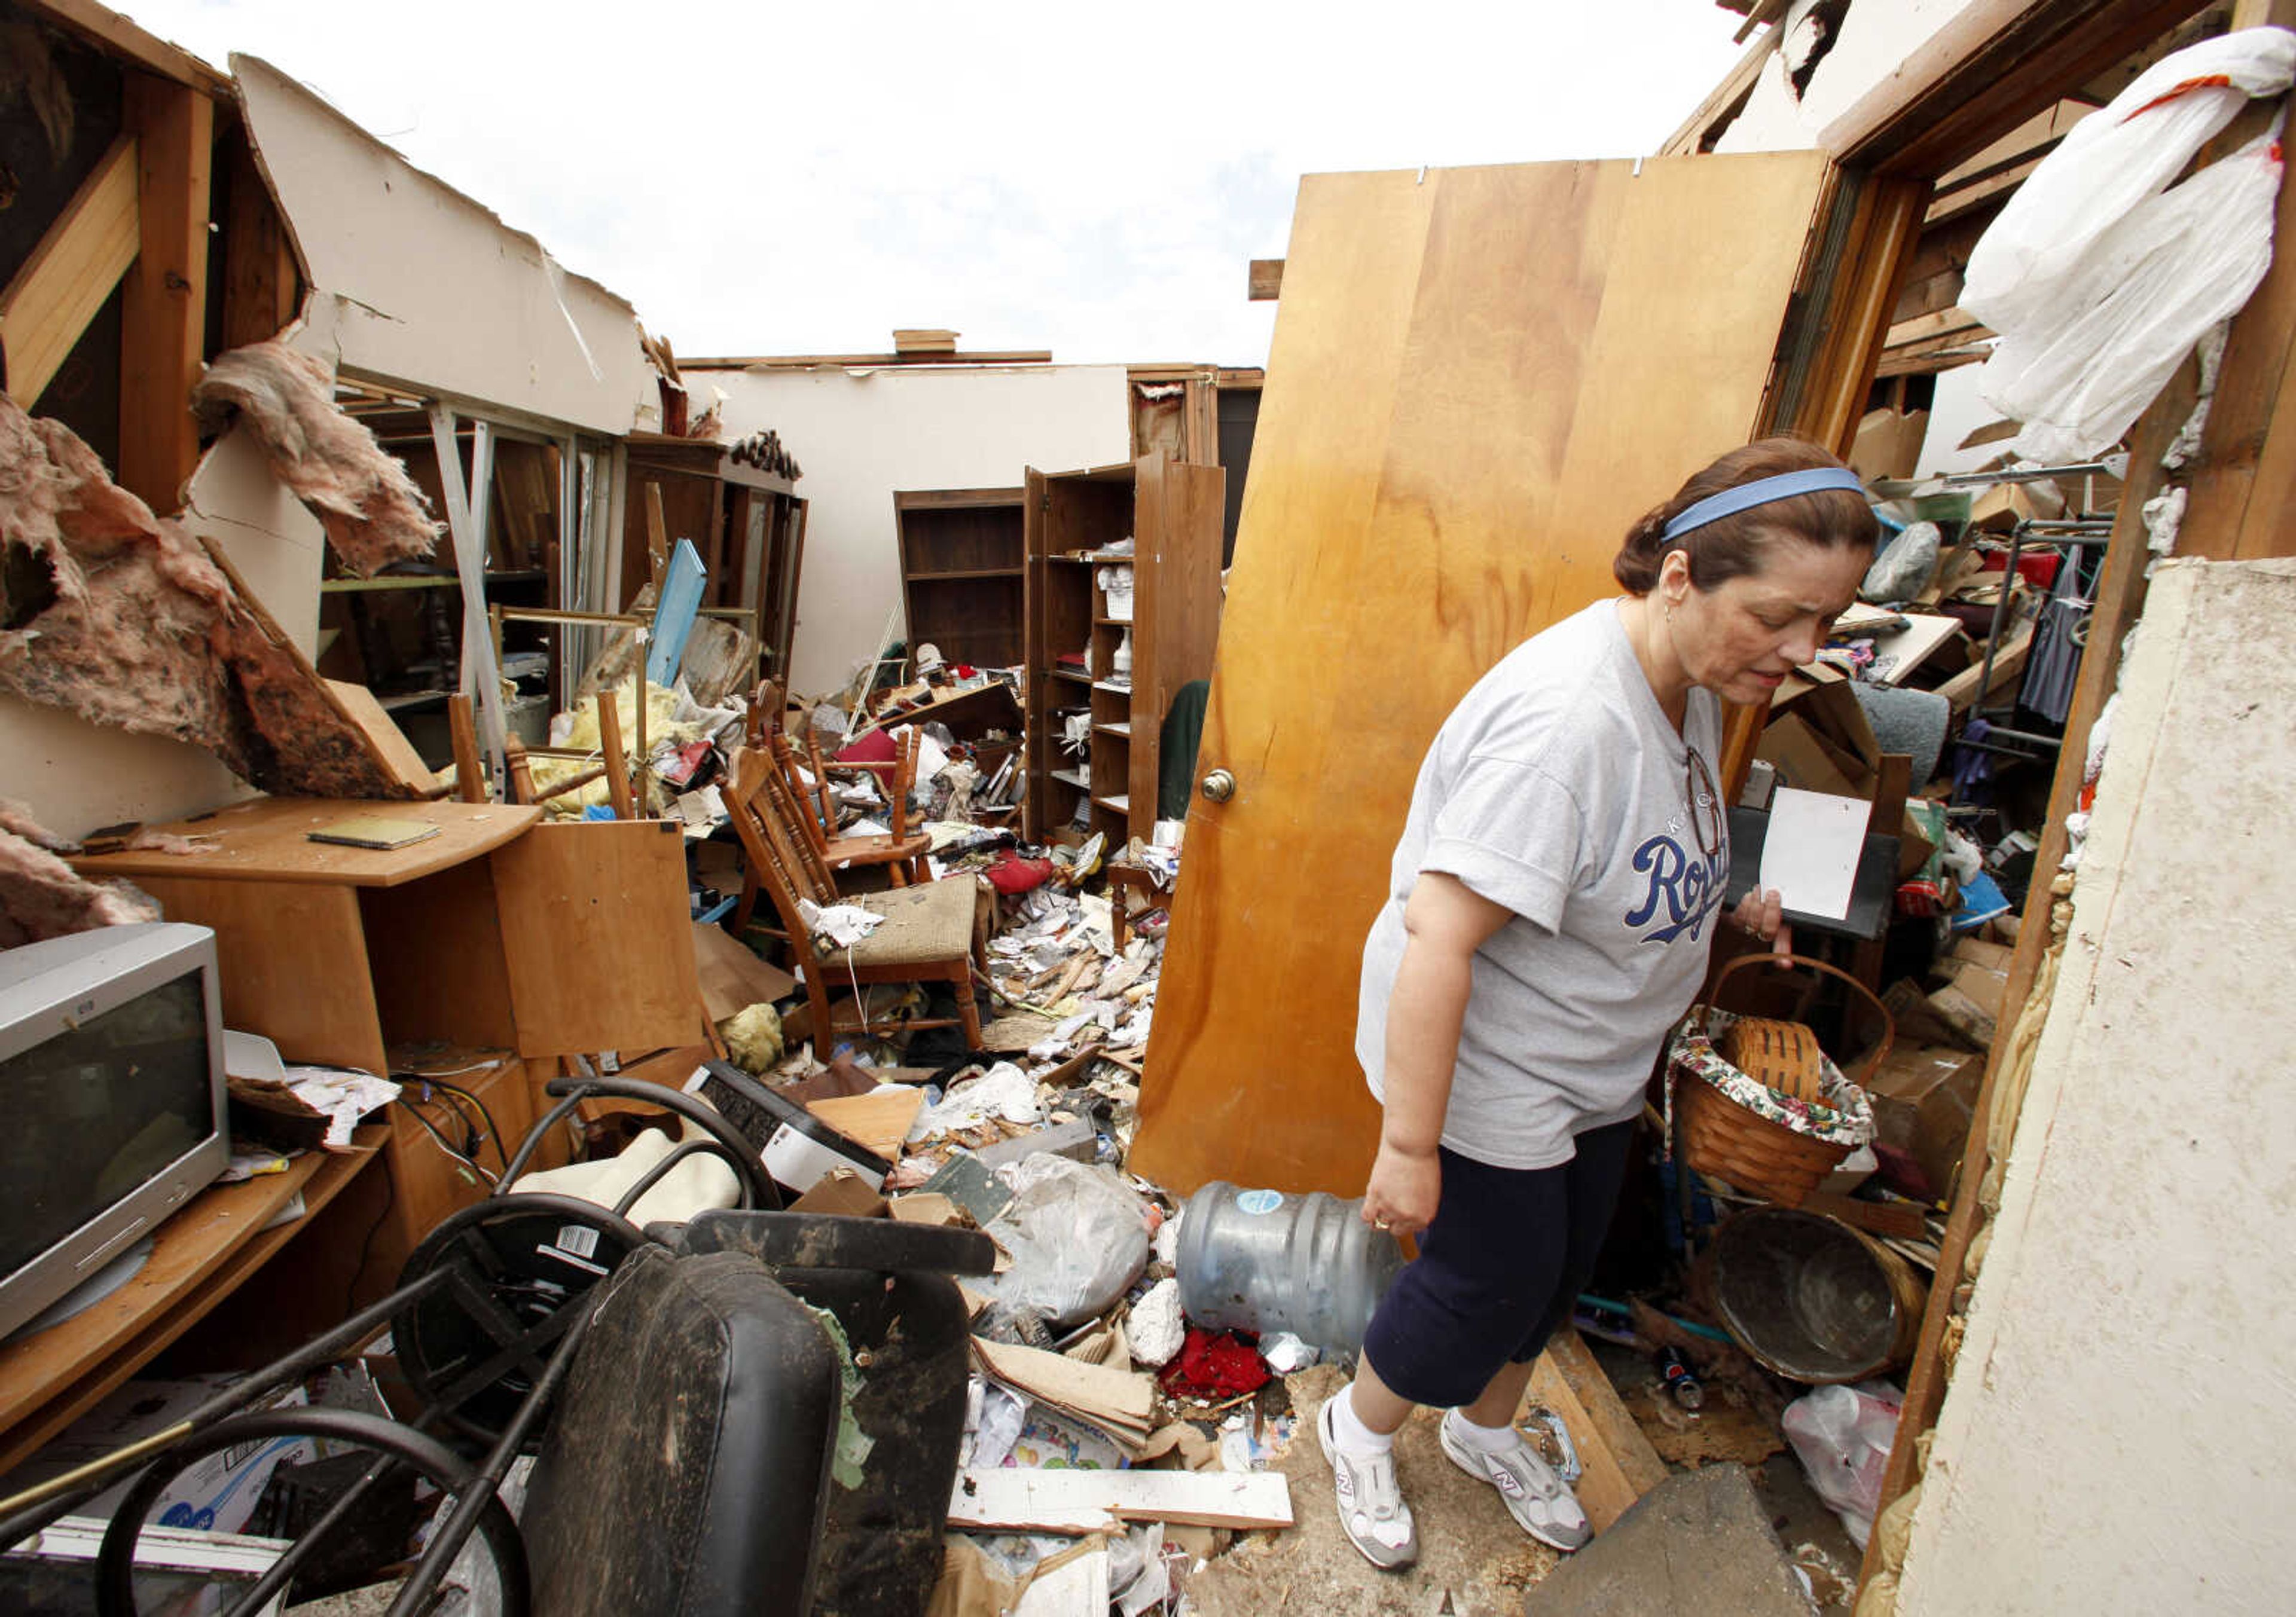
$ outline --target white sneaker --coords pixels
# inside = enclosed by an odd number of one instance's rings
[[[1496,1450],[1485,1450],[1454,1429],[1464,1418],[1455,1409],[1447,1412],[1439,1428],[1442,1450],[1464,1471],[1493,1485],[1522,1530],[1546,1544],[1567,1553],[1584,1546],[1593,1536],[1590,1522],[1570,1488],[1521,1433],[1515,1430],[1512,1445]]]
[[[1411,1564],[1416,1559],[1417,1541],[1412,1515],[1401,1498],[1395,1475],[1392,1452],[1357,1454],[1341,1449],[1335,1439],[1333,1423],[1337,1397],[1348,1396],[1344,1389],[1324,1405],[1316,1417],[1320,1447],[1333,1470],[1337,1514],[1345,1535],[1373,1565],[1382,1570],[1396,1570]]]

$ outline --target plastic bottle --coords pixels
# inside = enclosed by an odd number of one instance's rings
[[[1189,1322],[1210,1329],[1289,1331],[1327,1353],[1356,1353],[1376,1304],[1406,1261],[1398,1241],[1362,1222],[1360,1200],[1342,1201],[1322,1192],[1297,1196],[1214,1181],[1191,1196],[1181,1216],[1177,1263],[1182,1305]]]

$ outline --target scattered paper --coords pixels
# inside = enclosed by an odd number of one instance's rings
[[[1779,891],[1784,910],[1818,918],[1842,920],[1847,915],[1872,805],[1861,799],[1780,787],[1773,796],[1759,878],[1760,886]]]
[[[387,1106],[400,1094],[400,1085],[358,1070],[289,1065],[283,1070],[291,1092],[330,1119],[324,1146],[333,1152],[349,1150],[355,1128],[366,1114]]]

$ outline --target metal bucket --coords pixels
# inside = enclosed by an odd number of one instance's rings
[[[1288,1331],[1327,1352],[1352,1353],[1359,1350],[1372,1312],[1406,1260],[1394,1237],[1371,1229],[1360,1219],[1360,1200],[1343,1201],[1321,1192],[1298,1196],[1214,1181],[1190,1196],[1182,1213],[1177,1265],[1182,1306],[1189,1322],[1210,1329]]]
[[[1783,1208],[1754,1208],[1725,1221],[1702,1262],[1714,1307],[1734,1339],[1767,1368],[1809,1385],[1854,1382],[1909,1359],[1919,1331],[1926,1288],[1907,1263],[1895,1253],[1837,1219]]]

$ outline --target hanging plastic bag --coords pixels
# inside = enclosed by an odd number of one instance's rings
[[[2144,73],[2106,108],[2082,120],[2024,183],[1972,252],[1960,304],[2002,336],[1977,380],[1983,397],[2025,427],[2012,452],[2028,460],[2061,462],[2090,457],[2119,440],[2207,329],[2241,308],[2268,266],[2282,159],[2277,127],[2172,189],[2162,189],[2252,95],[2278,94],[2296,78],[2296,33],[2259,28],[2221,37],[2172,54]]]
[[[1899,1417],[1901,1398],[1895,1388],[1881,1381],[1820,1387],[1789,1404],[1782,1415],[1781,1426],[1820,1499],[1836,1512],[1861,1551],[1870,1535]]]
[[[1980,391],[2005,415],[2024,423],[2013,452],[2032,461],[2064,463],[2094,456],[2120,438],[2208,330],[2243,308],[2269,266],[2283,162],[2278,120],[2272,129],[2185,182],[2144,203],[2098,240],[2065,285],[2063,316],[2006,332],[1979,378]]]
[[[2047,314],[2059,299],[2061,283],[2096,241],[2144,200],[2160,192],[2251,97],[2278,94],[2296,78],[2296,32],[2260,27],[2226,34],[2174,53],[2144,72],[2106,107],[2081,119],[2016,191],[1972,252],[1966,266],[1961,306],[1999,331],[2023,326]]]

